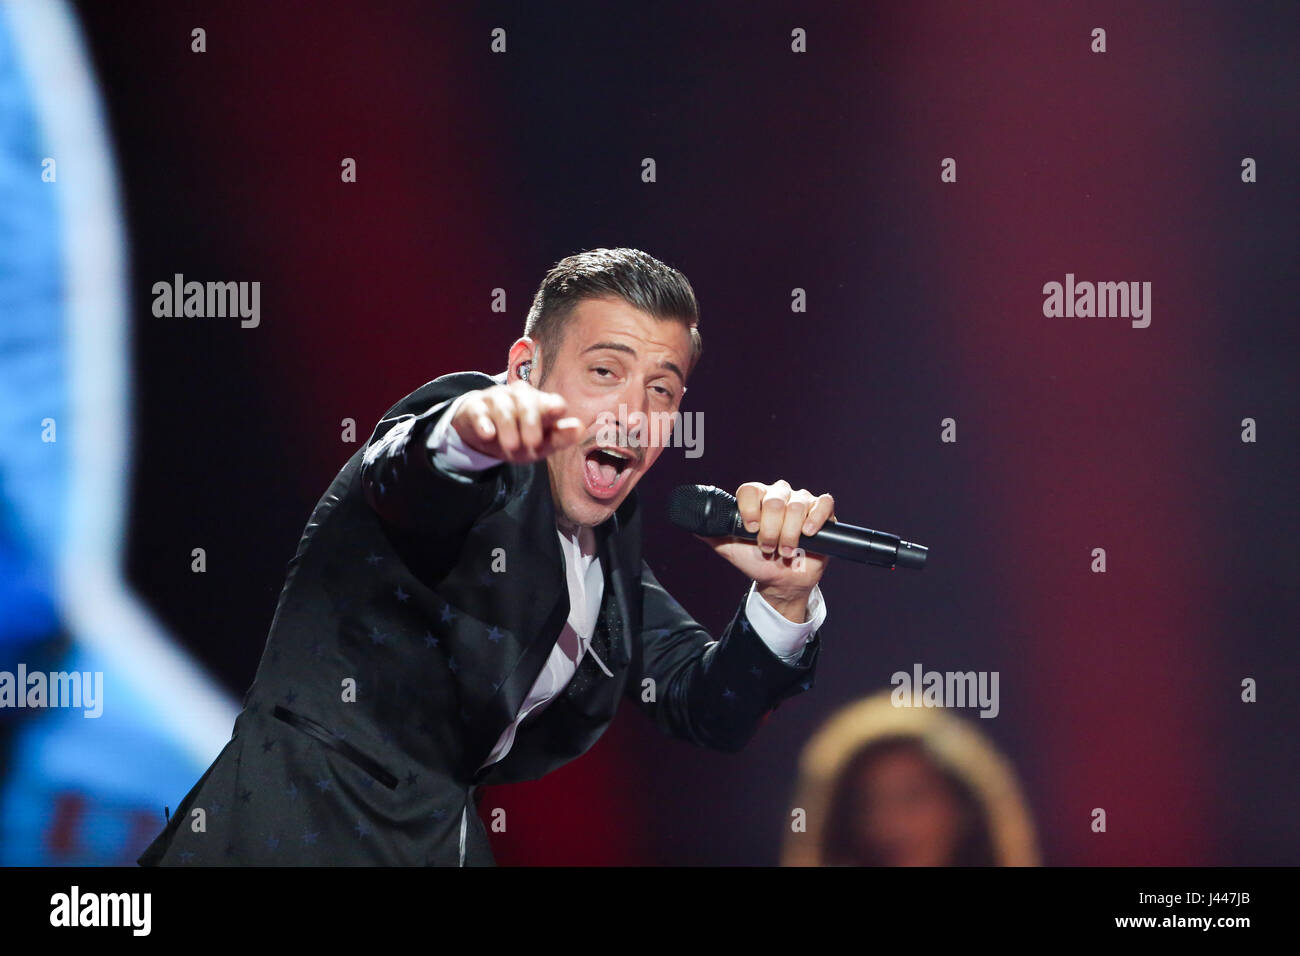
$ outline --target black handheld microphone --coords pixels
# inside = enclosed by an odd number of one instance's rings
[[[928,547],[901,540],[898,536],[836,521],[826,523],[813,535],[800,535],[799,546],[806,551],[889,568],[924,569],[928,554]],[[708,485],[680,485],[671,493],[669,504],[669,520],[679,528],[704,537],[732,536],[755,540],[757,534],[746,530],[740,517],[736,498],[724,490]]]

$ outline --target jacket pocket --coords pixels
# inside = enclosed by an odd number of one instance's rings
[[[395,789],[399,779],[374,759],[334,733],[313,719],[289,710],[277,704],[272,712],[274,717],[295,727],[341,755],[390,790]]]

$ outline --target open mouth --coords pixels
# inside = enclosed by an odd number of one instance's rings
[[[607,499],[616,496],[626,478],[634,469],[635,461],[632,455],[624,449],[609,447],[595,447],[587,452],[583,464],[585,485],[589,493],[598,498]]]

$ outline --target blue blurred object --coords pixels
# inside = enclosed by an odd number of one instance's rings
[[[237,707],[174,644],[130,592],[122,573],[130,428],[124,241],[108,139],[87,57],[69,8],[57,0],[17,0],[0,5],[0,671],[102,673],[102,714],[88,717],[82,707],[17,708],[0,697],[0,865],[129,865],[164,824],[164,805],[177,803],[228,739]]]

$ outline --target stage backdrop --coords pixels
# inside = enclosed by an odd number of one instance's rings
[[[998,674],[997,716],[964,711],[1015,763],[1049,864],[1296,864],[1297,628],[1297,188],[1300,9],[1293,3],[700,4],[90,3],[77,4],[121,189],[131,462],[123,500],[128,585],[232,709],[172,710],[160,731],[221,740],[259,659],[288,562],[315,501],[393,401],[449,370],[501,371],[541,276],[560,257],[596,246],[636,246],[685,271],[699,296],[704,355],[683,410],[704,413],[703,455],[669,450],[639,488],[647,510],[646,557],[663,583],[705,626],[720,630],[747,583],[692,537],[656,521],[674,484],[776,480],[835,494],[840,519],[898,533],[932,548],[921,574],[832,563],[822,583],[829,611],[816,686],[781,707],[739,755],[714,754],[664,737],[629,706],[588,755],[544,780],[488,790],[481,809],[506,808],[509,827],[492,838],[501,864],[774,864],[790,821],[798,751],[831,712],[917,669]],[[260,283],[259,320],[156,317],[151,287],[175,278]],[[207,763],[188,753],[194,775],[156,785],[157,806],[116,845],[130,859]],[[57,833],[32,816],[29,838],[55,860],[91,859],[92,824]],[[60,157],[59,182],[77,175],[77,156]]]

